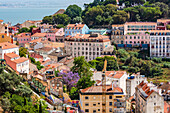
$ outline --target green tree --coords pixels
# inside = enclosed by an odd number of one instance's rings
[[[21,47],[19,50],[19,53],[20,57],[26,57],[26,56],[28,53],[26,48],[25,47]]]
[[[29,31],[30,32],[32,33],[32,29],[37,27],[34,25],[29,27],[30,28]]]
[[[125,23],[128,19],[128,14],[124,11],[118,10],[120,11],[118,11],[112,16],[113,20],[113,23],[116,24],[121,24]]]
[[[19,28],[19,33],[29,32],[29,29],[25,27],[24,27],[20,29]]]
[[[46,16],[42,19],[42,23],[48,24],[46,23],[50,24],[53,24],[53,16]]]
[[[79,56],[81,57],[75,57],[74,60],[73,65],[74,63],[74,65],[71,70],[72,70],[73,73],[78,73],[80,77],[80,78],[84,75],[91,75],[92,73],[90,70],[90,65],[84,58],[84,56]]]
[[[76,5],[69,5],[66,10],[65,13],[66,14],[72,19],[76,17],[80,17],[82,12],[82,11],[81,7],[80,7]]]
[[[77,88],[73,87],[72,87],[69,94],[71,99],[78,99],[79,97],[79,92]]]
[[[65,25],[69,24],[71,19],[68,15],[64,14],[56,14],[58,15],[54,15],[54,18],[53,16],[55,24],[61,24]]]
[[[170,30],[170,25],[166,25],[167,30]]]
[[[83,22],[81,17],[80,17],[76,16],[78,17],[73,18],[73,22],[71,23],[82,23]]]
[[[32,93],[31,89],[24,85],[18,85],[16,89],[15,88],[15,92],[19,95],[23,97],[29,97],[33,94]]]
[[[167,18],[169,13],[170,13],[169,10],[169,9],[168,5],[162,2],[157,2],[153,4],[155,7],[160,7],[160,11],[162,12],[162,16],[160,17],[164,18]]]

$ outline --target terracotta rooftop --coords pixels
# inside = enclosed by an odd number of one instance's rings
[[[126,72],[127,71],[106,71],[105,74],[107,77],[118,78],[118,79],[122,77]]]
[[[170,22],[170,19],[157,19],[157,22],[162,22],[163,23]]]
[[[84,24],[71,24],[67,25],[66,29],[81,29],[86,25]]]
[[[125,25],[157,25],[157,23],[155,22],[126,22]]]
[[[0,43],[0,45],[2,48],[3,49],[4,49],[17,48],[18,46],[14,44],[7,42],[2,42],[4,43]]]
[[[102,35],[96,34],[96,37],[95,35],[93,36],[89,34],[77,34],[77,35],[73,37],[71,36],[67,36],[66,39],[74,39],[72,40],[76,39],[102,39],[104,41],[110,41],[110,40],[108,36],[104,36]],[[84,40],[84,41],[85,41],[86,40]]]
[[[3,20],[0,20],[0,22],[3,22]]]
[[[8,57],[13,58],[20,57],[20,56],[14,53],[5,53]]]
[[[46,33],[36,33],[31,36],[32,37],[45,37],[46,35]]]
[[[11,60],[17,64],[24,62],[30,59],[23,57],[20,58],[15,60]]]
[[[146,83],[143,82],[145,81],[142,81],[137,87],[140,91],[141,89],[142,95],[146,98],[148,98],[154,91],[155,90],[151,90],[149,86],[148,87]]]
[[[48,47],[45,47],[41,48],[35,50],[37,51],[46,51],[47,52],[52,50],[54,48]]]
[[[18,38],[25,37],[31,37],[31,33],[21,33],[17,35]]]
[[[82,94],[83,93],[102,93],[102,86],[93,86],[83,89],[80,90]],[[112,86],[110,85],[111,86],[106,86],[107,93],[123,93],[122,89],[118,87],[114,87],[112,91]]]

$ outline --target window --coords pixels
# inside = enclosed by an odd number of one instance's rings
[[[112,99],[112,96],[109,96],[109,99]]]
[[[85,103],[85,106],[89,106],[89,104],[87,103]]]
[[[4,35],[2,35],[2,38],[4,38]]]
[[[156,98],[156,96],[153,97]]]
[[[93,110],[93,113],[96,113],[96,110]]]
[[[100,111],[100,109],[97,110]]]
[[[116,96],[116,98],[122,98],[122,96]]]
[[[131,35],[130,38],[131,39],[132,39]]]
[[[153,104],[156,105],[156,103]]]
[[[109,102],[109,106],[112,106],[112,102]]]
[[[85,109],[85,112],[89,112],[89,109]]]
[[[109,112],[112,112],[112,108],[109,108]]]
[[[93,105],[94,106],[96,106],[95,102]]]
[[[100,105],[100,103],[97,104]]]
[[[86,95],[85,99],[89,99]]]

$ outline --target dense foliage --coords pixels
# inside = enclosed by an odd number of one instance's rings
[[[58,22],[60,21],[56,19],[61,17],[54,18],[54,16],[47,16],[43,18],[43,23],[55,24],[72,23],[77,23],[82,22],[86,24],[90,27],[101,26],[115,24],[122,24],[128,21],[156,21],[157,19],[164,18],[169,18],[170,16],[170,1],[168,0],[147,0],[147,2],[144,1],[146,0],[119,0],[119,5],[125,4],[125,7],[119,11],[117,5],[116,0],[94,0],[92,3],[88,4],[84,4],[85,9],[82,12],[82,10],[79,6],[75,5],[72,5],[68,6],[65,12],[66,15],[64,17],[64,14],[60,14],[63,16],[63,22]],[[168,28],[169,30],[169,26],[167,26]],[[68,17],[66,16],[67,14],[68,16]]]
[[[98,57],[94,60],[88,62],[93,66],[95,67],[92,67],[98,70],[98,71],[102,71],[104,67],[104,61],[107,60],[107,66],[106,70],[109,71],[118,70],[119,68],[116,58],[112,56],[110,57],[111,56],[107,56],[103,57]]]
[[[91,70],[90,65],[84,58],[84,56],[79,56],[81,57],[75,57],[74,61],[74,65],[71,70],[73,71],[71,72],[77,73],[78,73],[78,74],[80,78],[77,83],[75,87],[72,87],[69,93],[72,100],[73,99],[78,99],[79,97],[79,93],[80,89],[82,89],[92,86],[94,83],[95,82],[91,80],[91,78],[93,74]]]

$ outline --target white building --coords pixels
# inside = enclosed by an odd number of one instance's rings
[[[18,46],[8,42],[3,42],[5,43],[0,43],[0,55],[1,59],[4,59],[4,54],[7,53],[12,53],[12,52],[18,55],[19,55],[19,47]]]
[[[103,51],[104,48],[111,46],[109,37],[107,36],[105,36],[97,34],[76,34],[78,35],[71,37],[73,36],[69,36],[65,38],[65,47],[66,53],[71,53],[73,57],[84,56],[87,61],[89,61],[95,59],[95,58],[100,56],[102,51]]]
[[[110,85],[114,82],[115,85],[123,89],[124,95],[126,92],[126,80],[129,76],[130,75],[125,72],[127,71],[107,71],[105,72],[106,78],[106,84],[109,85]],[[102,80],[102,72],[95,72],[93,75],[92,80],[97,81],[95,82],[100,81]],[[96,85],[100,85],[103,83],[101,82]]]
[[[170,58],[170,30],[153,30],[151,31],[150,32],[150,56],[153,57],[161,57]]]
[[[164,98],[155,91],[150,89],[151,88],[147,85],[148,84],[143,82],[143,80],[136,88],[135,97],[136,103],[135,112],[138,113],[164,113]]]
[[[5,53],[4,58],[8,66],[12,67],[11,68],[17,72],[21,73],[25,73],[29,74],[29,59],[24,57],[19,58],[21,57],[20,56],[14,53]]]
[[[129,98],[135,94],[135,87],[141,83],[142,81],[146,82],[147,80],[147,79],[144,75],[140,75],[140,73],[136,73],[138,74],[133,74],[129,77],[126,79],[126,94],[127,98]]]

